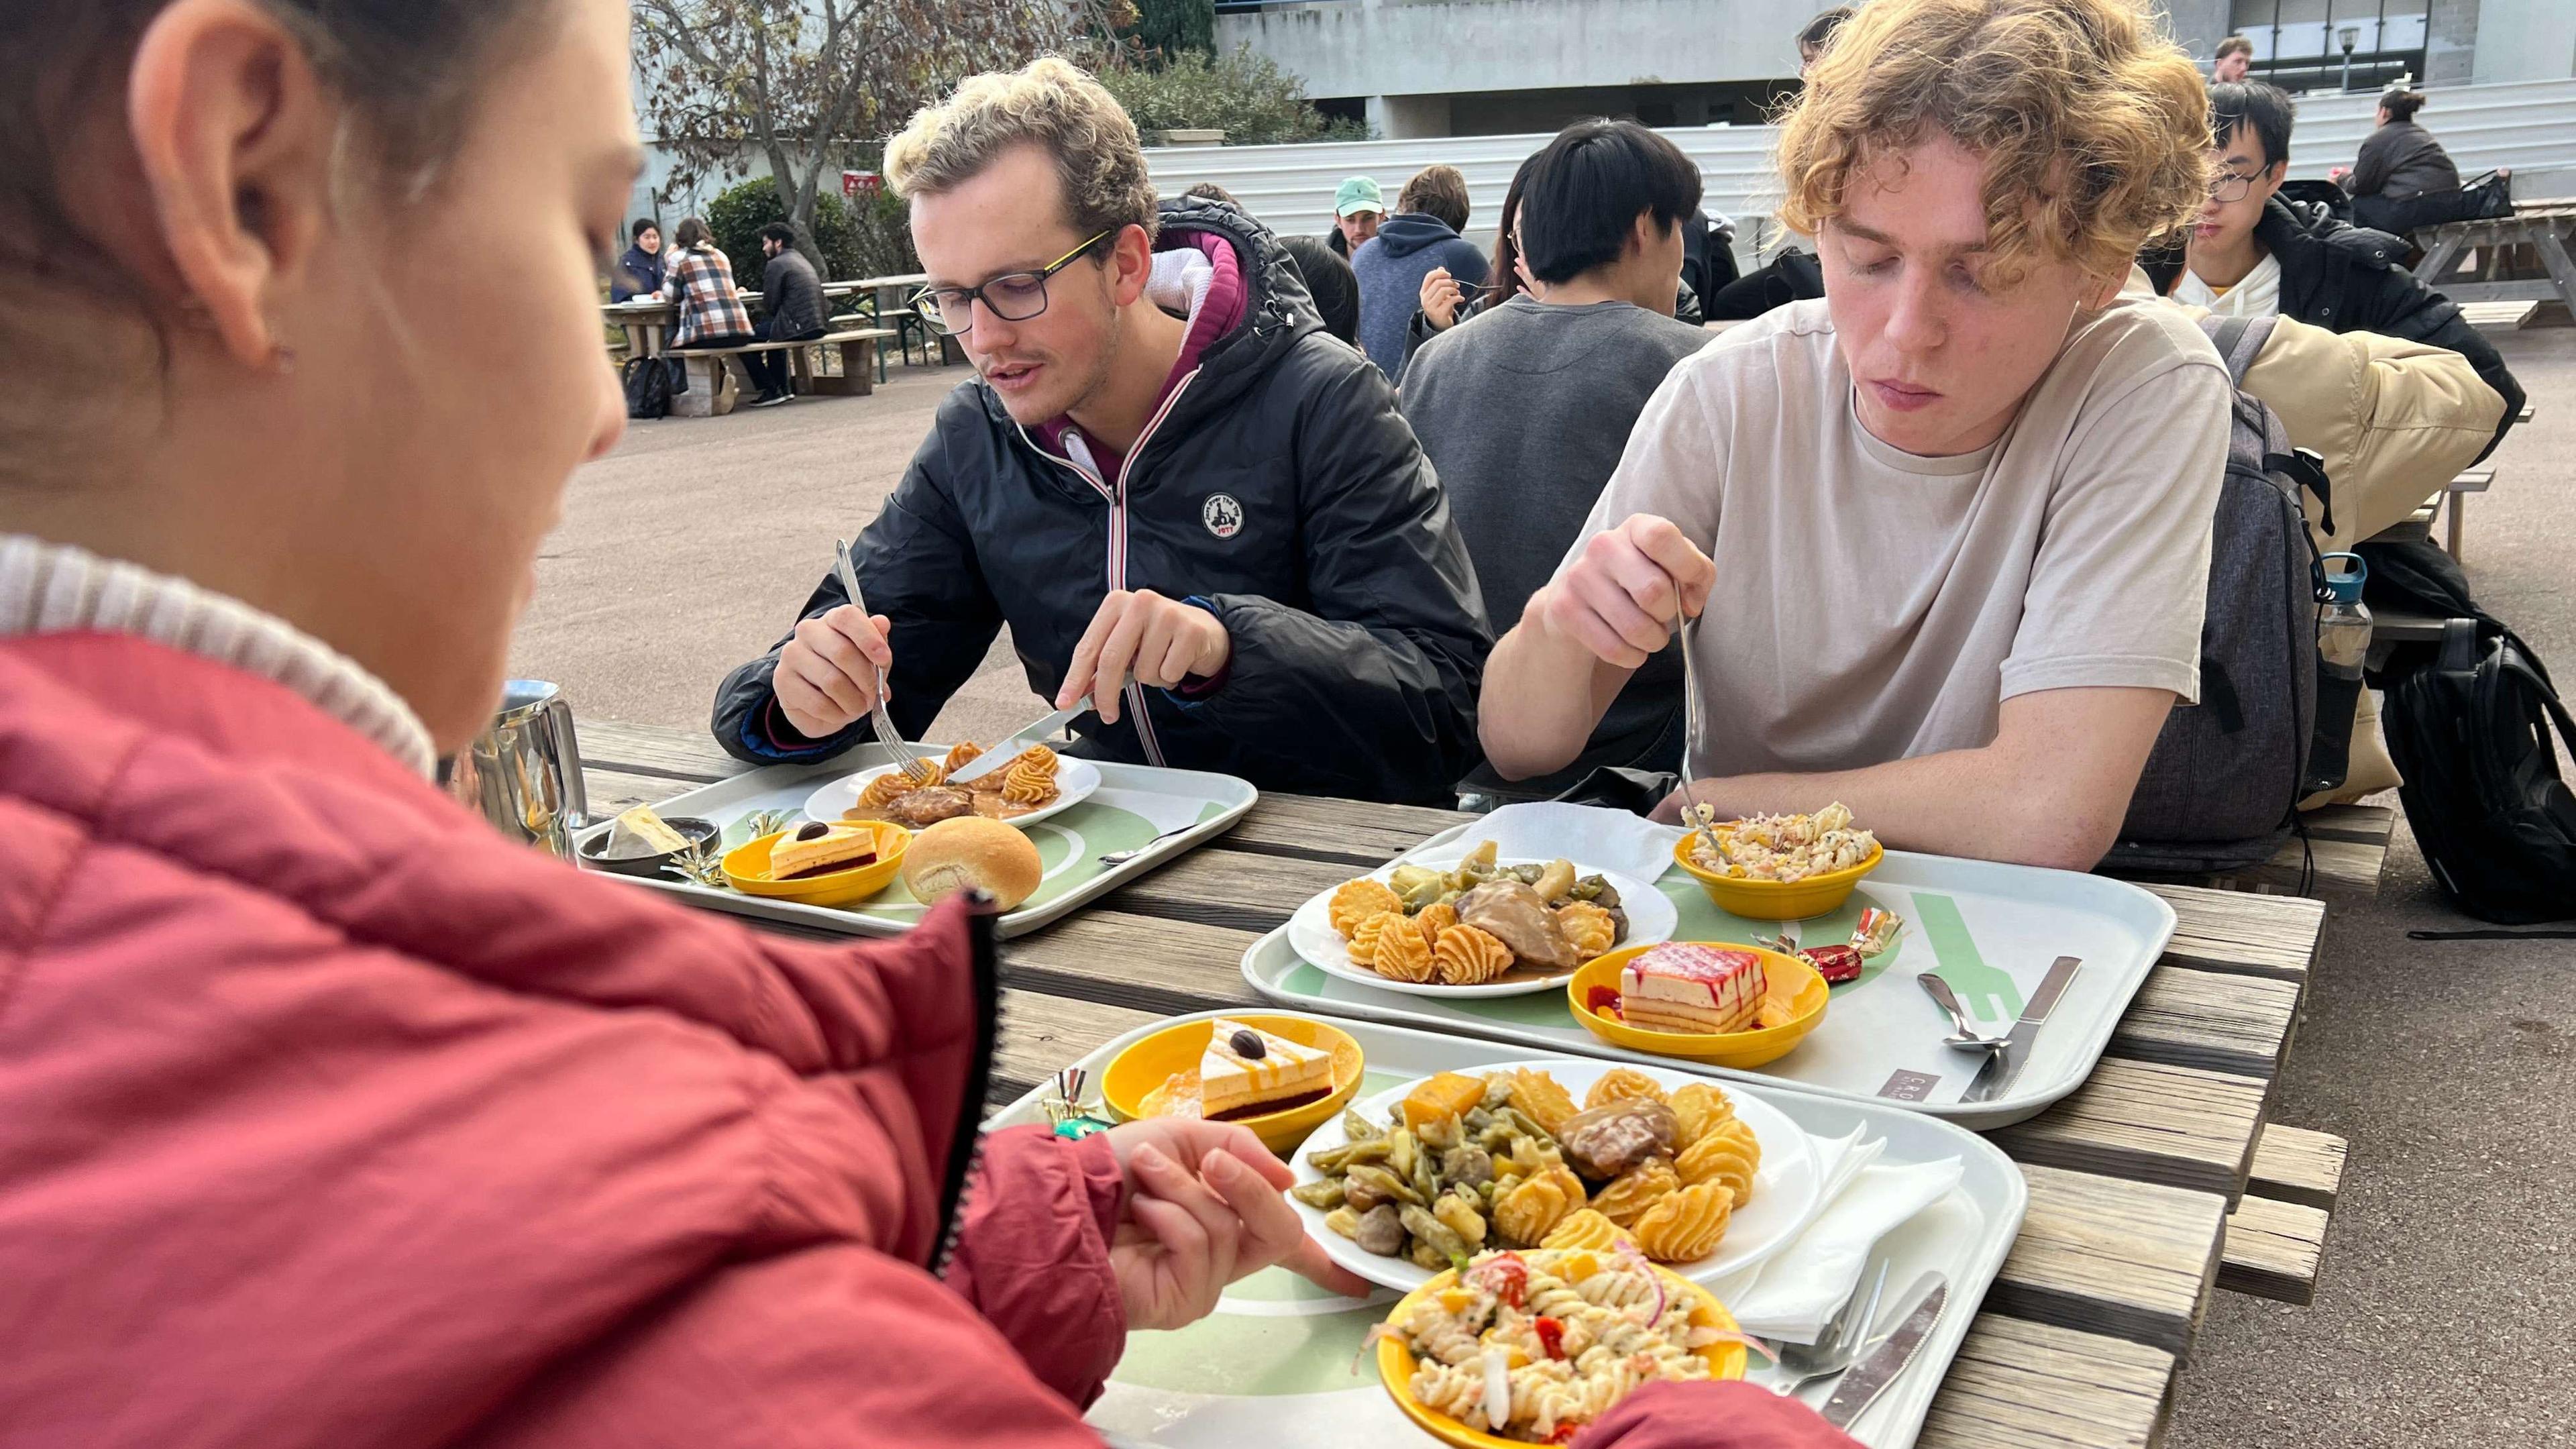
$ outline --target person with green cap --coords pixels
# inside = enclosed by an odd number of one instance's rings
[[[1376,236],[1384,214],[1383,193],[1378,183],[1371,177],[1355,176],[1344,180],[1337,189],[1335,204],[1335,228],[1326,241],[1333,251],[1347,260],[1357,247]]]

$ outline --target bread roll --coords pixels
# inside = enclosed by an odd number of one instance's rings
[[[980,888],[993,896],[1000,911],[1013,911],[1037,891],[1044,869],[1037,849],[1024,833],[1005,823],[974,815],[941,821],[918,834],[909,848],[900,874],[915,898],[929,904],[963,889]]]

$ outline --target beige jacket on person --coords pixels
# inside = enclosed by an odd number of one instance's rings
[[[2321,551],[2341,551],[2403,521],[2479,455],[2501,420],[2505,400],[2479,377],[2466,357],[2441,347],[2364,332],[2337,333],[2283,316],[2242,382],[2242,390],[2271,406],[2295,445],[2321,454],[2333,491],[2334,534],[2325,534],[2317,499],[2305,500],[2311,531]]]

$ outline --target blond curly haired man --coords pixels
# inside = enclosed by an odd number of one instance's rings
[[[2109,848],[2168,710],[2195,698],[2212,515],[2229,433],[2231,388],[2214,350],[2186,317],[2117,297],[2137,246],[2188,221],[2203,196],[2207,141],[2203,89],[2195,68],[2132,0],[1876,0],[1842,28],[1783,124],[1777,155],[1786,224],[1815,238],[1827,293],[1733,330],[1675,370],[1643,413],[1583,536],[1490,661],[1480,709],[1484,747],[1506,777],[1545,773],[1573,756],[1621,685],[1687,614],[1697,684],[1693,798],[1725,816],[1846,802],[1895,847],[2085,869]]]

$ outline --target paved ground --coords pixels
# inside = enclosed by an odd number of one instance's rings
[[[2316,1305],[2300,1310],[2221,1293],[2184,1378],[2169,1447],[2525,1444],[2567,1441],[2576,1431],[2576,1384],[2565,1375],[2576,1266],[2566,1227],[2576,1150],[2576,942],[2418,943],[2406,930],[2463,923],[2440,900],[2402,828],[2379,905],[2332,915],[2300,1039],[2278,1092],[2280,1120],[2348,1137],[2353,1151]],[[900,474],[940,397],[964,372],[905,368],[871,399],[815,400],[720,420],[647,423],[574,482],[566,522],[543,555],[539,601],[519,633],[517,670],[564,683],[583,714],[703,728],[716,680],[772,643],[829,563],[831,540],[862,528]],[[2569,570],[2566,521],[2576,496],[2576,328],[2517,333],[2501,343],[2540,411],[2497,455],[2498,485],[2470,511],[2469,569],[2483,602],[2576,680],[2576,574]],[[1004,642],[942,720],[940,734],[986,737],[1043,713]]]

